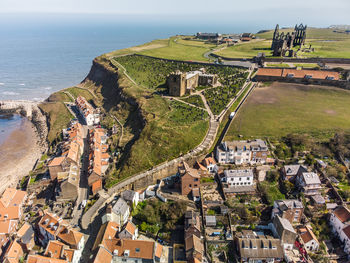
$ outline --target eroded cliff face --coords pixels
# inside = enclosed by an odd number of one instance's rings
[[[86,86],[91,86],[91,82],[94,84],[99,98],[102,102],[103,108],[106,115],[121,111],[124,111],[124,119],[119,119],[123,123],[124,131],[128,130],[128,135],[124,133],[122,143],[118,146],[121,146],[121,157],[116,165],[117,170],[123,169],[124,164],[129,157],[130,151],[134,144],[139,138],[142,131],[147,124],[146,118],[138,98],[134,97],[127,92],[128,86],[123,86],[123,82],[120,77],[118,68],[107,61],[100,62],[97,57],[94,61],[89,73],[86,78],[82,81],[81,85]]]

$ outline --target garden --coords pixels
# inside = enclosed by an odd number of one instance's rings
[[[186,203],[181,201],[173,202],[175,201],[169,201],[164,203],[157,199],[150,199],[139,203],[132,213],[133,216],[136,221],[139,228],[141,232],[147,233],[161,238],[164,240],[170,241],[171,236],[171,232],[175,230],[177,224],[182,225],[184,224],[184,215],[186,211]]]

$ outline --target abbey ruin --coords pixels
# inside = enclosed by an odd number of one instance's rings
[[[277,23],[274,33],[271,48],[272,51],[273,49],[273,56],[286,56],[291,57],[295,56],[295,51],[294,53],[293,47],[300,46],[300,47],[305,44],[307,26],[302,24],[298,25],[296,25],[293,32],[289,32],[286,34],[283,32],[279,33],[279,26]]]

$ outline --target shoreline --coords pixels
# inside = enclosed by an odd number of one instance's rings
[[[27,119],[24,118],[19,129],[13,130],[4,143],[0,144],[0,161],[1,165],[0,174],[0,181],[2,182],[0,188],[0,193],[4,191],[8,187],[16,187],[18,183],[23,177],[28,175],[33,168],[37,160],[41,158],[42,152],[44,151],[44,147],[40,146],[40,138],[33,123]]]

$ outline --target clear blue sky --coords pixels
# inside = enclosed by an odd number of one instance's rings
[[[295,24],[297,22],[303,22],[315,26],[319,25],[322,26],[332,24],[350,24],[350,0],[294,0],[290,1],[284,0],[209,0],[0,0],[0,13],[106,13],[132,15],[159,15],[161,18],[164,15],[170,19],[183,18],[189,19],[191,17],[204,20],[211,19],[222,19],[226,21],[238,22],[242,22],[246,21],[260,23],[268,23],[277,22],[283,25]]]

